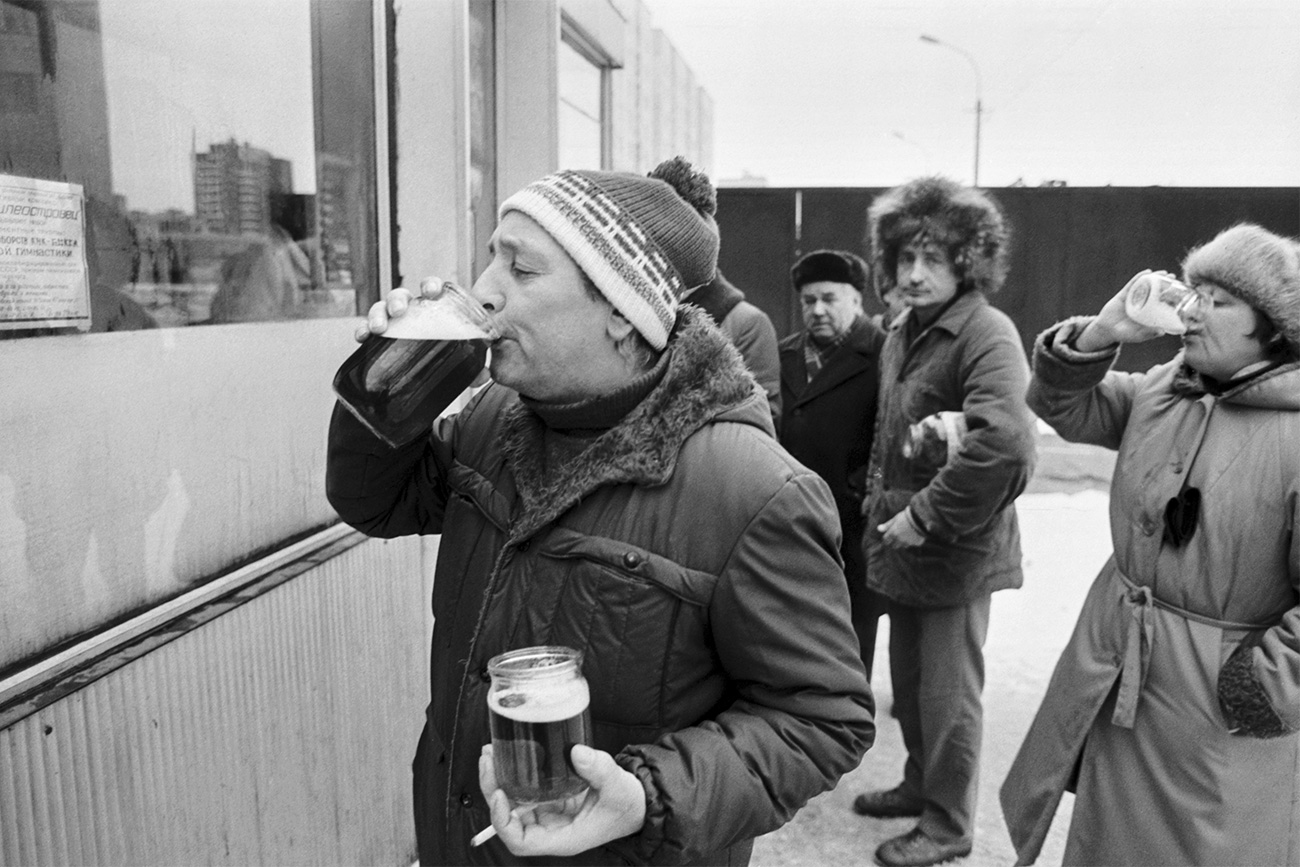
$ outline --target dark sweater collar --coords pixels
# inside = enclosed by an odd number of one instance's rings
[[[612,428],[645,398],[661,380],[668,367],[671,349],[662,353],[654,367],[640,375],[627,385],[609,394],[570,403],[551,403],[520,396],[521,402],[536,414],[548,428],[558,431],[603,431]]]
[[[556,466],[546,463],[546,443],[554,433],[538,414],[519,402],[506,410],[500,433],[503,454],[514,479],[523,508],[511,527],[512,539],[526,538],[594,490],[606,484],[630,483],[649,486],[664,484],[673,474],[683,444],[690,436],[723,413],[735,413],[734,421],[753,424],[770,433],[770,412],[737,350],[709,321],[703,312],[685,304],[661,362],[664,369],[643,399],[610,428],[599,433],[582,453],[582,458]]]

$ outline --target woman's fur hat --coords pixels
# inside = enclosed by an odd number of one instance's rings
[[[1209,242],[1190,251],[1183,262],[1183,280],[1190,286],[1208,282],[1221,287],[1265,314],[1292,347],[1300,352],[1300,246],[1294,240],[1277,235],[1257,225],[1242,223],[1223,231]]]
[[[948,252],[960,281],[960,291],[977,290],[989,295],[1001,288],[1007,273],[1010,229],[998,204],[986,193],[978,189],[963,186],[947,178],[935,176],[918,178],[891,189],[875,199],[868,210],[868,241],[876,291],[881,297],[896,286],[896,268],[899,249],[920,236],[942,245]]]

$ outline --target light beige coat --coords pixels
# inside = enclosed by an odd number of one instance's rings
[[[1036,346],[1029,404],[1066,439],[1118,449],[1110,502],[1113,556],[1098,576],[1001,793],[1005,817],[1022,865],[1035,861],[1063,791],[1076,790],[1065,864],[1300,864],[1300,699],[1300,364],[1280,368],[1218,397],[1196,392],[1179,357],[1142,375],[1108,372],[1113,355],[1080,355],[1053,341],[1051,330]],[[1258,712],[1291,733],[1265,740],[1245,733],[1261,720],[1229,720],[1219,700],[1221,673],[1235,650],[1242,646],[1238,680]],[[1202,491],[1201,516],[1193,537],[1180,548],[1162,542],[1165,506],[1185,480]]]

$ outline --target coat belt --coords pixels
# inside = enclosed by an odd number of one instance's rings
[[[1147,677],[1154,635],[1153,608],[1159,608],[1183,618],[1226,630],[1253,630],[1266,629],[1280,621],[1281,614],[1266,623],[1245,623],[1223,620],[1195,613],[1156,598],[1149,587],[1136,584],[1117,569],[1116,573],[1127,589],[1122,601],[1128,612],[1127,633],[1119,687],[1112,719],[1115,725],[1130,729],[1134,726],[1137,705]]]

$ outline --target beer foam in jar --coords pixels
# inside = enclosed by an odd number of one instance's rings
[[[515,689],[490,692],[488,703],[492,711],[503,717],[520,722],[540,723],[566,720],[579,714],[586,710],[590,701],[589,685],[583,679],[573,679],[557,683],[544,685],[530,684],[526,690]]]
[[[455,301],[445,296],[434,298],[412,298],[405,314],[390,319],[387,327],[382,336],[395,339],[446,340],[464,340],[489,339],[490,335],[475,324],[469,321],[458,307]]]

